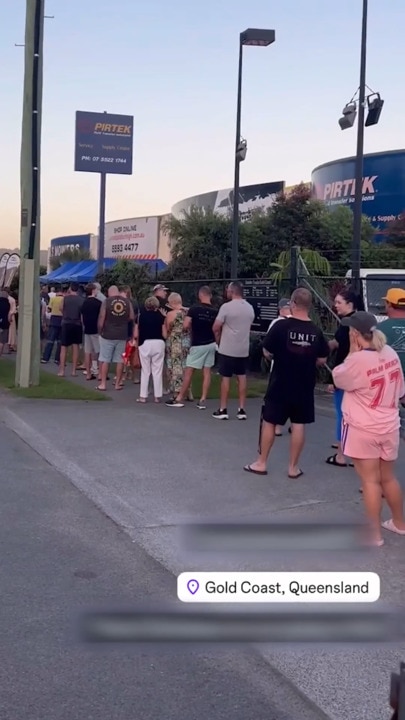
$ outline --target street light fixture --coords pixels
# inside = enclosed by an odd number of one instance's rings
[[[245,160],[247,151],[247,142],[241,136],[241,113],[242,79],[243,51],[243,46],[247,46],[266,47],[275,42],[275,31],[268,29],[248,29],[240,34],[239,43],[239,57],[238,80],[236,131],[235,154],[234,186],[233,193],[233,212],[232,235],[231,270],[231,279],[237,279],[238,271],[238,248],[239,226],[239,200],[240,178],[240,163]]]
[[[358,100],[356,100],[356,94],[343,110],[343,114],[338,123],[343,130],[353,127],[357,114],[357,141],[355,175],[355,196],[353,212],[353,229],[351,263],[353,287],[357,293],[361,294],[360,270],[361,262],[361,236],[362,214],[363,188],[364,144],[364,128],[378,124],[384,103],[378,92],[374,93],[366,84],[367,34],[368,0],[362,0],[362,20],[361,43],[360,74],[360,83],[358,91]],[[368,115],[365,121],[365,112],[368,106]],[[366,96],[366,90],[370,90],[370,95]]]

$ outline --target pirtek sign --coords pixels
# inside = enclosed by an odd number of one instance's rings
[[[107,133],[111,133],[131,136],[131,129],[132,129],[130,125],[122,125],[103,123],[96,123],[94,130],[95,134]]]
[[[354,196],[355,194],[355,179],[351,178],[343,181],[338,181],[326,184],[324,188],[324,193],[323,200],[329,200]],[[378,177],[378,176],[363,177],[362,195],[374,195],[376,191],[375,192],[374,184]]]

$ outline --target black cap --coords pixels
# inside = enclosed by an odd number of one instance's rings
[[[366,334],[372,332],[376,329],[377,325],[377,321],[376,317],[372,314],[364,311],[359,311],[347,317],[341,319],[341,325],[346,326],[352,327],[362,334]]]
[[[287,298],[281,298],[278,304],[279,309],[283,309],[289,307],[290,307],[290,300]]]

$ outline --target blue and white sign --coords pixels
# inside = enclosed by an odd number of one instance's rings
[[[77,111],[76,116],[75,162],[75,171],[115,174],[132,174],[133,153],[133,117],[129,116]]]

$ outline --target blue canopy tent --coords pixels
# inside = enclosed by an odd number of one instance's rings
[[[56,282],[54,284],[76,282],[81,284],[85,284],[95,280],[98,273],[98,263],[94,260],[84,260],[77,262],[68,262],[53,272],[40,278],[41,283]],[[167,264],[160,259],[152,260],[143,260],[133,261],[137,264],[147,266],[151,276],[153,277],[167,268]],[[108,270],[116,264],[117,260],[113,258],[106,258],[104,261],[104,268]]]
[[[71,261],[61,266],[56,269],[45,275],[40,277],[40,283],[44,284],[46,283],[53,282],[58,283],[58,278],[63,277],[61,276],[68,273],[77,265],[77,261]]]

